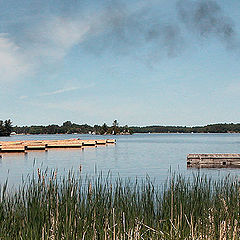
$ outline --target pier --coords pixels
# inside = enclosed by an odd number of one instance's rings
[[[79,139],[68,139],[64,140],[44,140],[22,141],[4,141],[0,142],[0,153],[23,152],[31,151],[36,150],[42,150],[46,151],[50,148],[84,148],[84,146],[90,146],[97,147],[97,145],[104,145],[113,144],[117,143],[115,139],[94,139],[96,140],[89,139],[85,140]]]
[[[187,159],[187,167],[204,168],[240,168],[240,154],[188,154]]]

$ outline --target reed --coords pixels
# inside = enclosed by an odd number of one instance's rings
[[[173,175],[162,185],[153,184],[149,178],[142,180],[124,180],[120,178],[112,180],[110,176],[104,177],[101,174],[97,177],[76,177],[71,171],[67,177],[58,177],[56,172],[49,173],[38,170],[37,177],[32,177],[15,189],[9,190],[6,183],[1,186],[0,191],[0,239],[83,239],[87,240],[106,239],[116,240],[165,239],[239,239],[240,233],[239,215],[240,211],[240,182],[236,179],[229,177],[214,180],[205,176],[196,175],[191,178],[186,178],[180,175]]]

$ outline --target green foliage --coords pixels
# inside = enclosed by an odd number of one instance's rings
[[[240,133],[240,123],[236,124],[230,123],[232,124],[228,124],[224,123],[226,124],[214,124],[203,126],[186,127],[186,126],[156,126],[136,127],[130,127],[130,130],[134,133],[183,133]]]
[[[128,240],[133,239],[170,240],[190,239],[239,239],[240,233],[240,224],[239,220],[240,210],[240,183],[238,179],[225,178],[217,180],[197,175],[190,179],[186,179],[180,175],[174,175],[163,185],[155,185],[147,178],[141,181],[134,181],[118,179],[114,180],[100,176],[93,178],[76,177],[70,173],[68,177],[59,178],[54,171],[49,175],[45,172],[38,171],[38,178],[33,178],[21,185],[18,189],[9,191],[5,183],[0,189],[0,239],[90,239],[94,240],[101,239],[123,239]]]
[[[17,126],[13,128],[13,131],[20,134],[58,134],[75,133],[88,134],[89,132],[102,135],[107,134],[122,134],[145,133],[205,133],[240,133],[240,123],[234,124],[233,123],[227,124],[214,124],[203,126],[185,127],[187,126],[153,126],[137,127],[119,126],[118,121],[114,119],[112,126],[107,126],[106,122],[102,126],[98,125],[91,126],[86,124],[81,125],[70,122],[72,121],[67,121],[62,124],[62,126],[52,124],[47,126],[32,126],[28,127],[28,126],[19,127]],[[9,122],[7,123],[0,120],[0,133],[7,131],[3,130],[4,126],[9,126]],[[10,127],[11,125],[11,120],[7,120],[10,121]]]
[[[5,120],[4,123],[1,119],[0,122],[0,136],[10,136],[11,133],[13,128],[12,125],[12,123],[10,119],[9,120]]]
[[[77,124],[70,122],[72,121],[67,121],[62,124],[62,126],[57,125],[39,126],[33,126],[27,127],[29,126],[17,127],[19,126],[14,127],[14,131],[19,134],[69,134],[76,133],[85,134],[92,133],[104,135],[105,134],[122,134],[131,133],[130,129],[127,126],[123,127],[119,127],[116,119],[113,123],[113,126],[109,126],[105,123],[101,126],[97,125],[91,126],[86,124],[82,125]]]

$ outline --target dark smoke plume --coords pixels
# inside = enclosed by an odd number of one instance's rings
[[[91,30],[92,34],[85,44],[85,48],[97,54],[106,51],[117,52],[117,54],[142,56],[146,59],[155,60],[164,56],[173,57],[178,55],[186,45],[183,35],[184,25],[189,33],[193,33],[202,38],[206,39],[212,37],[219,39],[227,49],[234,49],[238,48],[237,34],[233,22],[230,17],[226,16],[217,2],[213,0],[176,0],[176,4],[177,14],[175,19],[173,14],[167,19],[163,17],[163,10],[160,14],[161,7],[161,3],[153,5],[146,4],[138,8],[131,8],[131,4],[125,4],[121,1],[109,1],[103,8],[102,14],[99,20],[99,24],[93,26]]]
[[[110,4],[106,6],[100,19],[100,24],[93,27],[91,31],[93,37],[85,44],[87,49],[95,52],[98,54],[104,50],[117,51],[118,54],[129,54],[129,53],[146,57],[151,59],[151,55],[158,56],[166,55],[170,57],[178,55],[178,54],[182,48],[183,43],[183,39],[181,35],[181,32],[175,20],[170,22],[162,19],[158,11],[150,7],[145,6],[136,10],[131,9],[125,4],[114,1],[110,1]],[[98,29],[104,26],[104,30],[102,31]],[[101,34],[94,35],[97,31]]]
[[[178,14],[181,20],[190,31],[195,33],[202,37],[206,37],[205,38],[213,36],[221,40],[225,44],[227,48],[233,48],[237,46],[236,37],[236,33],[234,25],[230,17],[225,16],[222,10],[216,1],[208,0],[199,0],[195,1],[185,0],[180,0],[177,4],[177,8]]]

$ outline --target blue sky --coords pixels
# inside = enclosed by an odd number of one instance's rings
[[[239,122],[240,116],[240,2],[236,0],[209,1],[205,0],[150,0],[146,1],[74,0],[36,0],[30,1],[2,0],[0,4],[0,100],[1,104],[0,119],[11,118],[14,124],[21,125],[60,123],[69,120],[77,123],[100,124],[106,123],[111,124],[114,119],[118,119],[120,125],[201,125],[220,122]]]

